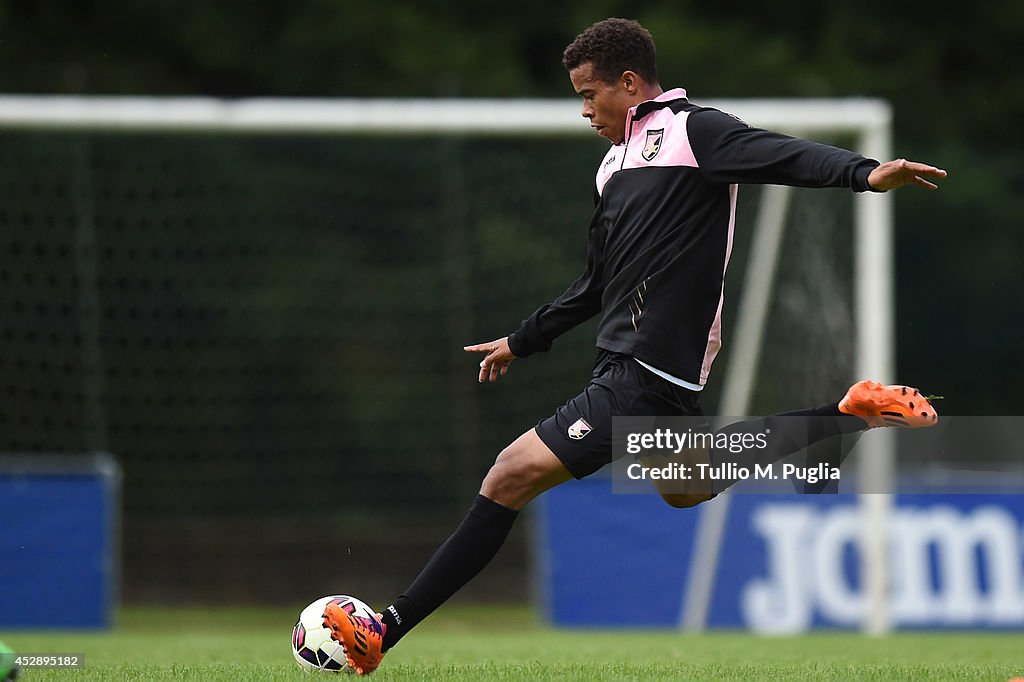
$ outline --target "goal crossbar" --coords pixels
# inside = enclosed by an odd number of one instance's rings
[[[582,123],[580,105],[573,99],[272,99],[260,98],[229,100],[191,97],[7,96],[0,96],[0,128],[51,128],[63,130],[148,131],[207,131],[261,133],[440,133],[481,134],[514,131],[541,134],[593,134],[589,127]],[[882,100],[863,98],[834,99],[701,99],[701,104],[733,113],[755,126],[802,134],[849,132],[888,126],[892,115],[889,105]]]

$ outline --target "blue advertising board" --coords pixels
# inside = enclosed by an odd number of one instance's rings
[[[116,466],[108,455],[48,458],[43,456],[0,458],[0,623],[0,629],[27,628],[94,628],[110,626],[116,595],[116,519],[119,479]]]
[[[700,517],[725,496],[691,509],[671,509],[656,495],[613,495],[609,479],[597,477],[566,484],[544,494],[539,517],[540,573],[548,616],[553,623],[568,626],[679,627],[695,559],[694,541]],[[860,569],[863,522],[856,495],[734,494],[728,496],[728,511],[709,601],[707,627],[744,628],[763,633],[793,633],[815,628],[859,628],[867,606]],[[1024,495],[941,492],[896,495],[889,526],[890,615],[895,627],[913,629],[1024,628]]]

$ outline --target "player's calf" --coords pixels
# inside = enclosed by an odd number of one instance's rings
[[[659,477],[650,478],[664,502],[673,508],[684,509],[696,506],[715,497],[715,492],[712,488],[711,481],[700,476],[678,477]],[[670,464],[678,470],[698,471],[700,466],[706,467],[711,465],[710,452],[707,448],[687,448],[670,457],[658,455],[642,457],[637,461],[647,470],[664,467]]]
[[[679,509],[691,508],[714,498],[715,494],[708,493],[680,494],[668,492],[659,492],[662,498],[669,506]]]

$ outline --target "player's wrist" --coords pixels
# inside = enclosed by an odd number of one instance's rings
[[[866,164],[856,169],[854,173],[853,186],[854,191],[858,192],[869,191],[879,193],[887,192],[887,188],[881,188],[876,185],[880,179],[875,172],[880,166],[880,162],[872,161],[872,165]],[[872,176],[876,177],[872,182]]]

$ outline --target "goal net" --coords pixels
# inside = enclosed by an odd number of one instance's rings
[[[420,562],[461,512],[489,464],[504,445],[580,389],[594,356],[592,324],[557,341],[556,350],[514,368],[500,387],[476,385],[475,362],[461,346],[502,336],[576,277],[583,268],[594,171],[604,152],[572,101],[244,100],[30,97],[0,97],[0,177],[6,198],[0,208],[0,312],[5,318],[0,451],[114,451],[124,468],[125,598],[195,597],[231,600],[256,595],[253,571],[222,568],[226,557],[281,577],[266,598],[308,596],[317,586],[289,581],[297,557],[307,566],[340,561],[346,547],[368,565],[377,552],[399,553],[391,566]],[[703,404],[722,415],[765,414],[834,396],[858,376],[892,380],[889,207],[885,196],[855,196],[847,190],[799,190],[743,187],[725,313],[725,344]],[[850,147],[879,159],[889,155],[889,111],[873,100],[708,101],[754,125]],[[507,585],[524,563],[525,542],[515,536],[504,563],[469,591]],[[371,594],[394,588],[386,569],[352,588]],[[884,520],[885,496],[868,496],[876,523]],[[879,455],[867,475],[886,477],[891,463]],[[713,548],[715,525],[710,521],[700,535]],[[386,510],[370,512],[386,493]]]

